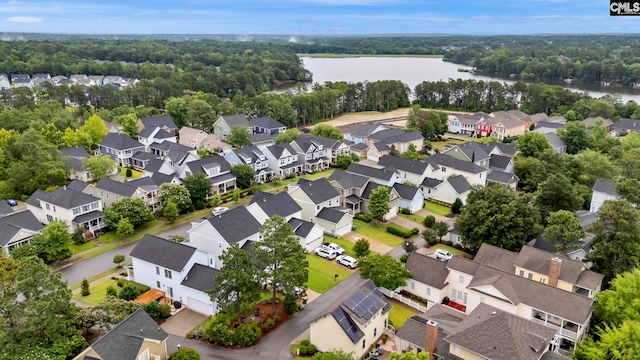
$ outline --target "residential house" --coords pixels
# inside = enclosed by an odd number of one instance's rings
[[[7,75],[5,74],[0,74],[0,89],[9,89],[11,88],[11,84],[9,79]]]
[[[266,133],[272,136],[275,136],[286,131],[286,126],[281,123],[273,118],[269,117],[255,117],[249,121],[253,134]]]
[[[198,149],[209,134],[204,131],[190,127],[184,126],[178,132],[179,136],[178,143],[182,145],[190,147],[194,149]]]
[[[275,137],[274,137],[268,133],[258,133],[251,135],[251,136],[250,140],[252,145],[257,146],[261,148],[267,147],[275,144]]]
[[[300,245],[308,252],[310,252],[317,248],[322,246],[324,239],[324,232],[323,228],[318,225],[308,221],[302,220],[298,218],[291,218],[288,222],[294,232],[299,239]]]
[[[320,143],[313,138],[300,135],[299,137],[290,143],[291,147],[299,154],[297,158],[304,158],[304,165],[303,170],[308,173],[312,173],[325,170],[329,167],[330,159],[327,155],[324,145]]]
[[[169,353],[167,349],[167,340],[169,335],[140,307],[129,316],[75,357],[74,360],[139,360],[143,359],[154,360],[165,360],[169,358]]]
[[[515,118],[522,121],[527,131],[531,128],[532,124],[535,128],[537,128],[539,124],[549,121],[549,117],[546,113],[542,112],[534,114],[533,114],[520,118]],[[554,117],[557,118],[562,118],[560,117]],[[558,122],[558,120],[554,121]]]
[[[118,76],[105,76],[105,78],[103,80],[103,85],[106,85],[111,84],[119,86],[124,83],[124,79],[122,77]]]
[[[547,132],[549,133],[545,133],[545,135],[550,144],[554,151],[558,154],[562,154],[566,153],[567,147],[567,146],[563,140],[554,132]]]
[[[421,133],[417,131],[407,132],[403,132],[399,134],[387,137],[380,138],[379,134],[389,134],[389,130],[385,130],[374,134],[369,138],[372,142],[367,151],[367,159],[377,162],[381,156],[391,154],[392,150],[402,153],[409,151],[411,145],[414,145],[416,151],[422,151],[424,144],[424,138]]]
[[[166,131],[157,126],[148,126],[139,131],[138,137],[138,141],[145,146],[145,152],[151,144],[158,143],[169,142],[173,143],[177,143],[177,139],[175,133]]]
[[[537,132],[545,134],[550,133],[556,133],[558,129],[560,129],[564,128],[564,124],[560,123],[555,123],[546,121],[542,121],[536,124],[535,125],[534,132]]]
[[[209,134],[201,144],[201,147],[211,152],[219,154],[224,154],[232,150],[232,145],[219,140],[217,136],[213,134]]]
[[[218,155],[215,155],[205,158],[188,162],[183,165],[178,173],[180,178],[185,180],[187,176],[200,172],[205,173],[211,182],[212,189],[210,194],[223,194],[232,191],[236,188],[236,177],[231,172],[231,167],[227,161],[222,157]]]
[[[288,185],[288,192],[302,209],[302,220],[306,220],[320,225],[326,233],[341,236],[349,232],[352,228],[353,216],[349,214],[349,209],[340,206],[340,195],[336,189],[331,185],[327,179],[323,178],[313,181],[300,178],[296,184]]]
[[[415,252],[411,252],[408,257],[405,265],[406,269],[410,271],[411,275],[406,281],[406,285],[401,289],[426,300],[426,307],[429,308],[435,304],[439,303],[446,295],[443,291],[445,288],[448,275],[449,272],[446,267],[446,262],[441,261],[434,258]]]
[[[623,135],[629,132],[636,131],[640,131],[640,119],[635,119],[623,118],[613,124],[613,129],[616,135],[619,136]]]
[[[147,128],[153,128],[158,127],[167,132],[171,134],[176,134],[178,129],[177,126],[169,115],[162,115],[158,116],[152,116],[138,119],[137,123],[139,132]]]
[[[160,208],[159,187],[156,185],[149,187],[148,183],[143,186],[138,186],[136,182],[138,179],[127,182],[121,182],[107,178],[102,178],[94,185],[87,186],[83,192],[94,196],[103,200],[103,207],[111,206],[115,202],[127,198],[142,199],[148,206],[154,212]]]
[[[399,195],[399,207],[409,210],[410,214],[416,212],[420,210],[424,207],[424,195],[421,190],[417,187],[404,184],[397,183],[393,185],[393,187]]]
[[[119,134],[123,133],[123,129],[122,125],[115,122],[109,122],[105,120],[103,120],[104,123],[108,130],[108,133],[114,133]]]
[[[69,77],[69,80],[73,82],[73,83],[77,83],[80,80],[87,80],[89,79],[87,75],[85,74],[74,74]]]
[[[101,75],[89,75],[88,77],[93,83],[93,85],[98,86],[103,86],[104,84],[104,82],[105,76]]]
[[[41,190],[36,190],[25,202],[28,210],[43,224],[48,224],[54,220],[65,221],[69,226],[69,232],[73,233],[78,226],[82,226],[89,231],[94,232],[107,226],[102,220],[103,214],[103,208],[102,201],[96,197],[79,191],[73,190],[64,186],[52,192],[45,192]]]
[[[70,180],[77,179],[86,182],[93,180],[92,176],[86,168],[85,169],[84,163],[89,157],[88,153],[83,147],[75,146],[77,147],[66,148],[60,149],[61,155],[70,159],[72,165],[68,177]],[[107,175],[112,175],[117,173],[117,167],[114,166],[113,170]]]
[[[397,191],[394,187],[389,187],[378,184],[370,181],[365,188],[361,195],[362,203],[362,209],[363,213],[367,213],[369,205],[369,199],[372,191],[377,188],[381,186],[386,189],[389,196],[388,205],[390,210],[385,214],[383,215],[382,220],[387,221],[393,218],[397,215],[399,208],[400,197]]]
[[[620,199],[621,196],[616,192],[615,187],[616,183],[612,181],[604,179],[597,179],[592,188],[592,196],[590,206],[590,212],[597,213],[598,211],[605,201],[610,200],[615,200]]]
[[[489,168],[489,163],[492,155],[487,151],[488,149],[485,145],[475,142],[468,142],[463,144],[448,146],[441,154],[451,156],[457,159],[474,163],[484,168]]]
[[[508,187],[512,189],[512,190],[516,190],[519,179],[515,174],[509,172],[505,172],[498,170],[492,170],[487,174],[487,183],[491,182],[500,184]]]
[[[346,353],[353,353],[357,359],[369,352],[370,345],[374,344],[382,335],[388,324],[388,314],[392,306],[371,281],[367,280],[362,286],[358,288],[345,300],[326,313],[313,320],[310,325],[310,341],[321,351],[342,350]]]
[[[173,168],[177,170],[185,163],[199,159],[199,157],[196,150],[186,146],[170,141],[166,141],[159,143],[155,142],[149,145],[148,149],[150,153],[154,155],[158,158],[167,161]]]
[[[305,166],[305,159],[302,159],[293,147],[289,144],[281,143],[283,144],[277,144],[262,148],[261,149],[264,154],[267,158],[268,166],[276,174],[284,178],[291,177],[302,173]]]
[[[590,117],[583,120],[581,122],[587,126],[599,126],[603,127],[608,131],[606,132],[611,132],[614,128],[614,123],[613,121],[609,119],[605,119],[600,116],[596,116],[598,117]]]
[[[461,200],[463,204],[466,204],[466,200],[471,190],[471,186],[463,175],[456,175],[443,180],[431,178],[426,178],[420,186],[420,188],[426,200],[434,200],[438,202],[442,202],[448,204],[453,204],[458,197]]]
[[[241,114],[240,114],[230,116],[226,115],[222,115],[214,122],[213,127],[213,132],[218,138],[222,140],[226,140],[231,131],[233,127],[238,125],[245,126],[250,134],[252,133],[251,126],[245,115]]]
[[[214,315],[218,311],[216,303],[212,301],[206,291],[214,288],[214,276],[218,271],[213,266],[211,255],[194,247],[155,236],[147,234],[139,240],[134,249],[130,252],[135,281],[163,292],[170,300],[178,301],[188,308],[204,315]]]
[[[366,144],[362,143],[350,143],[352,144],[348,144],[351,153],[356,155],[360,158],[365,158],[367,157],[367,153],[368,147]]]
[[[253,181],[257,183],[263,183],[269,181],[270,178],[273,172],[268,166],[268,162],[267,158],[259,148],[255,146],[250,146],[230,151],[224,155],[225,160],[232,166],[243,164],[250,166],[255,172],[254,179]]]
[[[367,141],[368,137],[373,134],[380,131],[388,129],[386,126],[376,123],[357,123],[355,124],[351,124],[340,126],[338,128],[344,136],[344,140],[358,144],[366,144],[368,148],[369,144],[370,145]]]
[[[291,143],[297,150],[296,145],[297,143],[301,149],[307,146],[303,143],[310,143],[314,144],[317,148],[323,148],[325,152],[325,155],[329,160],[331,164],[335,164],[337,160],[338,155],[346,154],[350,154],[350,146],[346,143],[342,141],[331,138],[324,137],[315,135],[301,134]]]
[[[476,125],[484,121],[490,116],[480,113],[475,114],[457,114],[448,116],[448,132],[470,136],[476,136]]]
[[[424,161],[430,165],[429,170],[432,171],[428,176],[430,178],[438,179],[443,181],[448,178],[454,175],[461,175],[472,185],[476,185],[485,186],[487,178],[488,169],[471,162],[458,159],[448,155],[439,153],[430,156],[424,160]]]
[[[358,213],[364,212],[363,206],[363,202],[361,195],[370,181],[368,177],[356,174],[344,172],[344,171],[337,170],[332,173],[328,179],[329,183],[337,190],[340,195],[340,206],[347,208],[350,214],[354,215]]]
[[[154,163],[154,160],[164,163],[164,161],[160,160],[158,156],[149,152],[143,152],[141,151],[134,154],[131,159],[131,164],[133,168],[139,171],[145,171],[145,172],[150,170],[149,165]],[[174,171],[172,167],[171,172]]]
[[[396,167],[384,168],[376,168],[355,163],[351,163],[347,169],[346,172],[363,176],[368,178],[372,181],[378,184],[390,187],[397,183],[403,183],[402,178],[395,168]]]
[[[43,226],[41,222],[35,217],[31,211],[24,211],[13,213],[10,207],[7,214],[5,210],[0,218],[0,251],[8,256],[12,250],[24,244],[29,243],[34,236],[41,233]]]
[[[132,165],[131,159],[136,152],[145,151],[145,146],[137,141],[132,139],[126,135],[113,133],[108,133],[102,141],[98,144],[98,148],[95,155],[109,155],[116,161],[118,165],[127,167]]]
[[[525,127],[525,123],[520,120],[516,119],[491,118],[485,123],[490,126],[491,130],[490,136],[496,137],[500,140],[503,140],[507,137],[511,137],[525,135],[523,134],[529,130]]]
[[[519,110],[509,110],[505,111],[496,111],[489,114],[490,117],[496,118],[517,119],[523,119],[529,116],[529,115]]]
[[[3,217],[14,213],[13,208],[5,201],[0,201],[0,217]]]
[[[33,80],[28,78],[18,78],[12,81],[12,83],[13,87],[16,88],[24,87],[31,88],[34,84],[33,85]]]
[[[231,245],[237,243],[240,248],[248,241],[261,241],[261,236],[259,232],[261,225],[245,206],[240,206],[220,215],[214,216],[198,222],[192,222],[192,227],[187,232],[190,240],[185,244],[203,251],[208,254],[208,261],[203,264],[218,269],[222,268],[220,257],[224,251],[228,249]]]
[[[273,216],[276,215],[282,216],[287,222],[293,218],[302,218],[302,209],[298,203],[286,192],[280,192],[272,194],[257,190],[248,206],[247,209],[260,224],[264,224],[264,222]]]
[[[384,155],[378,160],[378,165],[387,168],[395,168],[396,172],[399,173],[402,183],[420,184],[429,173],[429,164],[425,162],[401,158],[389,155]]]
[[[489,163],[489,169],[493,171],[495,170],[507,173],[513,173],[513,168],[514,162],[513,157],[510,156],[498,155],[495,154],[491,156]]]

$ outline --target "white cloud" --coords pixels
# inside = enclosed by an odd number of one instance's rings
[[[5,22],[16,23],[37,23],[42,22],[42,18],[35,17],[31,16],[14,16],[8,18],[4,20]]]

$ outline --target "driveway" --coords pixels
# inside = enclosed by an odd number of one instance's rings
[[[352,231],[342,236],[345,239],[350,241],[354,243],[360,239],[365,239],[369,242],[371,251],[376,253],[383,254],[390,252],[393,248],[389,246],[355,232]]]
[[[418,228],[421,232],[427,229],[421,224],[412,221],[400,216],[396,216],[389,220],[389,221],[393,223],[401,226],[408,229]]]
[[[161,328],[171,335],[177,335],[175,336],[185,337],[189,331],[193,329],[207,318],[207,316],[196,312],[189,309],[185,309],[170,317],[166,322],[161,325]]]

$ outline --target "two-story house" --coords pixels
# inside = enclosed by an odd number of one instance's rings
[[[5,74],[0,74],[0,90],[4,90],[9,89],[11,88],[11,84],[9,79],[7,75]]]
[[[470,136],[476,136],[476,124],[483,122],[489,115],[478,113],[474,114],[457,114],[448,116],[448,132],[460,134]]]
[[[433,171],[427,177],[444,181],[445,180],[453,175],[461,175],[472,185],[476,185],[485,186],[486,184],[488,169],[478,165],[472,162],[460,160],[451,156],[443,154],[435,154],[423,160],[432,166],[428,169]]]
[[[143,153],[145,150],[145,146],[137,141],[125,135],[116,133],[108,133],[102,141],[98,144],[98,148],[95,155],[109,155],[116,161],[118,165],[127,167],[132,165],[131,159],[135,153],[142,151]]]
[[[291,142],[291,146],[304,160],[304,171],[310,173],[324,170],[329,167],[330,159],[327,155],[324,145],[310,137],[300,135],[298,138]]]
[[[182,145],[187,146],[191,148],[196,149],[200,148],[202,143],[207,137],[209,134],[205,131],[185,126],[178,131],[179,140],[178,138],[178,143]]]
[[[310,324],[310,341],[321,351],[341,350],[347,353],[352,353],[358,358],[368,353],[370,348],[382,335],[388,324],[388,314],[391,309],[391,305],[385,297],[376,287],[371,280],[366,280],[363,285],[355,289],[350,296],[329,311],[313,320]]]
[[[486,177],[487,181],[501,184],[513,189],[515,189],[519,180],[517,176],[513,174],[513,157],[508,155],[499,155],[504,153],[497,143],[482,144],[474,142],[464,143],[465,144],[455,145],[447,148],[442,154],[450,156],[460,160],[471,162],[488,170]],[[510,154],[512,149],[503,147]]]
[[[230,165],[234,166],[242,164],[245,164],[249,166],[255,171],[254,182],[259,183],[267,182],[273,172],[269,166],[266,155],[256,146],[247,146],[249,147],[240,148],[229,152],[224,155],[225,160],[227,160]]]
[[[614,123],[613,121],[609,119],[605,119],[600,116],[596,116],[598,117],[590,117],[583,120],[582,119],[582,123],[586,125],[587,127],[592,126],[599,126],[604,128],[608,131],[606,132],[610,132],[612,131],[614,127]]]
[[[424,138],[419,131],[405,132],[393,135],[392,131],[397,129],[392,129],[390,130],[385,130],[372,134],[369,138],[371,144],[367,150],[367,159],[377,162],[382,155],[389,155],[392,150],[402,153],[409,151],[410,146],[413,145],[417,151],[422,151],[424,144]],[[384,137],[384,135],[392,135],[390,136]]]
[[[337,156],[343,154],[349,154],[351,151],[351,147],[346,143],[342,141],[330,138],[314,135],[304,134],[300,134],[291,144],[295,147],[295,143],[306,142],[312,142],[318,146],[321,146],[325,151],[325,155],[329,160],[330,164],[335,164],[337,160]]]
[[[284,178],[292,177],[303,172],[305,165],[305,159],[300,159],[296,150],[289,144],[277,144],[262,148],[261,149],[267,158],[268,166],[276,174]]]
[[[372,181],[369,178],[359,175],[342,171],[335,171],[328,179],[329,183],[337,190],[340,195],[340,206],[346,208],[351,215],[368,212],[369,198],[371,191],[382,185],[389,192],[389,199],[388,204],[390,209],[383,219],[387,220],[396,216],[399,208],[401,199],[397,191],[394,187],[388,187]]]
[[[345,208],[340,205],[340,195],[336,189],[331,185],[327,179],[323,178],[313,181],[300,178],[296,184],[288,185],[288,193],[298,204],[302,209],[302,215],[301,219],[315,223],[321,226],[326,233],[341,236],[352,230],[353,216],[349,213],[349,209]]]
[[[441,261],[434,258],[415,252],[411,252],[408,257],[405,265],[406,269],[410,271],[411,275],[407,280],[405,285],[402,290],[420,297],[427,300],[426,307],[429,308],[435,304],[439,303],[446,295],[444,291],[449,271],[446,267],[446,262]]]
[[[448,147],[441,153],[461,160],[474,163],[484,168],[489,168],[489,165],[491,157],[490,153],[486,152],[487,147],[482,144],[474,142],[468,142],[461,144],[453,145]]]
[[[214,262],[211,255],[194,247],[147,234],[136,244],[130,254],[135,281],[163,292],[170,300],[178,301],[188,308],[205,315],[212,315],[218,312],[216,303],[212,300],[206,292],[214,287],[214,276],[218,271],[213,266]]]
[[[158,127],[167,132],[171,134],[176,134],[178,128],[172,118],[168,115],[161,115],[157,116],[151,116],[143,118],[138,119],[137,123],[139,132],[145,129]]]
[[[364,144],[368,147],[370,145],[367,140],[369,136],[377,132],[388,129],[389,128],[385,126],[377,123],[354,123],[356,124],[351,124],[340,126],[338,128],[344,136],[344,140],[350,142],[357,144]]]
[[[64,186],[52,192],[45,192],[39,189],[31,195],[25,202],[28,210],[43,224],[47,224],[53,221],[57,220],[66,222],[69,226],[69,232],[73,233],[78,226],[81,226],[92,233],[107,226],[102,219],[103,215],[103,211],[102,201],[96,197],[79,191],[73,190]]]
[[[222,157],[218,155],[207,157],[185,163],[178,172],[180,179],[184,179],[193,174],[200,172],[205,173],[211,182],[211,194],[223,194],[232,191],[236,188],[236,177],[231,172],[231,168],[228,162]]]
[[[188,162],[194,161],[199,159],[199,157],[196,150],[173,142],[163,142],[161,143],[154,143],[149,146],[149,152],[159,159],[163,160],[176,171],[179,171],[183,165]]]
[[[402,181],[402,183],[421,184],[425,177],[427,177],[429,164],[425,162],[406,159],[388,155],[384,155],[378,160],[378,165],[385,167],[394,167],[399,174]]]
[[[10,213],[0,217],[0,252],[4,253],[7,257],[13,249],[27,243],[29,243],[34,236],[41,233],[43,226],[41,222],[35,217],[31,211],[24,211],[13,213],[11,209],[9,209]]]
[[[160,208],[159,185],[145,183],[138,185],[138,179],[127,182],[121,182],[113,180],[109,178],[103,178],[94,185],[90,185],[85,188],[83,192],[102,199],[104,208],[110,206],[115,202],[127,198],[135,198],[143,200],[148,205],[153,213]]]
[[[372,191],[378,187],[382,187],[386,189],[389,196],[388,205],[390,210],[385,214],[383,215],[382,220],[387,221],[393,218],[397,215],[399,208],[400,197],[397,191],[394,187],[389,187],[381,185],[370,181],[365,188],[360,197],[362,198],[362,209],[364,213],[368,212],[369,203],[369,199]]]
[[[597,213],[598,211],[605,201],[610,200],[615,200],[620,199],[621,196],[616,192],[615,188],[616,182],[604,179],[597,179],[592,188],[592,196],[590,206],[590,212]]]
[[[169,356],[167,348],[167,340],[169,336],[162,328],[158,326],[157,322],[146,313],[141,306],[136,311],[104,335],[94,342],[86,349],[72,359],[75,360],[86,360],[107,359],[130,360],[167,360]]]
[[[453,204],[457,198],[461,200],[463,204],[466,204],[466,199],[471,190],[471,186],[465,177],[461,175],[456,175],[454,174],[443,180],[427,177],[419,186],[422,193],[425,199],[429,199],[449,204]]]
[[[286,126],[281,123],[275,119],[270,117],[255,117],[249,121],[251,129],[253,134],[266,133],[270,135],[275,136],[286,131]]]
[[[70,159],[71,161],[71,168],[68,177],[70,180],[77,179],[83,181],[89,181],[94,180],[89,172],[83,163],[90,157],[88,153],[83,147],[75,146],[77,147],[66,148],[60,149],[61,155]],[[115,165],[114,168],[106,175],[111,175],[116,174],[118,170]]]
[[[368,166],[355,163],[351,163],[347,169],[346,172],[363,176],[368,178],[372,181],[381,185],[390,187],[397,183],[403,183],[401,176],[398,172],[395,167],[383,168],[376,168]]]
[[[138,135],[138,141],[145,146],[145,151],[148,151],[149,146],[155,143],[159,143],[168,142],[177,143],[176,134],[168,132],[157,126],[148,126],[141,130]]]
[[[245,126],[250,134],[252,133],[251,126],[245,115],[241,114],[235,115],[222,115],[214,122],[213,127],[213,132],[218,138],[222,140],[226,140],[231,131],[232,128],[239,125]]]

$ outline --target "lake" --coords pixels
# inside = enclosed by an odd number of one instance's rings
[[[470,79],[490,81],[499,81],[511,84],[516,81],[502,78],[476,75],[468,72],[459,72],[458,68],[471,69],[470,67],[443,61],[439,58],[397,57],[357,57],[337,58],[301,57],[304,67],[313,73],[313,82],[322,84],[327,81],[334,82],[344,81],[349,82],[357,82],[387,80],[399,80],[406,84],[413,91],[416,85],[424,81],[448,81],[448,79]],[[632,99],[640,104],[640,92],[635,92],[630,88],[607,89],[594,85],[584,85],[557,83],[559,85],[577,92],[588,92],[590,96],[598,98],[607,94],[613,95],[618,94],[624,102]]]

